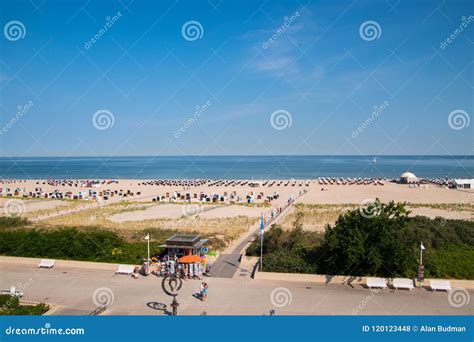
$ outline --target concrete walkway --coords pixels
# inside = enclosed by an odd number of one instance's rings
[[[311,282],[249,279],[237,277],[233,279],[219,278],[205,278],[209,285],[209,298],[203,302],[192,296],[200,284],[200,280],[186,280],[177,298],[180,305],[178,315],[257,315],[268,314],[271,309],[275,310],[277,315],[471,315],[474,310],[474,300],[467,301],[459,307],[451,304],[449,294],[441,291],[434,292],[423,289],[416,289],[412,291],[398,290],[370,290],[358,285],[323,284]],[[13,286],[25,293],[23,300],[51,304],[56,308],[52,314],[86,314],[97,308],[96,303],[108,300],[109,307],[102,315],[168,315],[171,298],[161,291],[161,278],[153,276],[134,279],[128,276],[115,274],[113,264],[80,263],[57,261],[57,265],[51,269],[38,269],[38,260],[22,260],[22,258],[2,258],[0,260],[0,288],[9,288]],[[466,290],[469,297],[474,296],[473,290]]]

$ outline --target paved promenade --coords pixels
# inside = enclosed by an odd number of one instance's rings
[[[270,309],[274,309],[277,315],[469,315],[474,312],[474,300],[459,308],[450,305],[447,292],[433,292],[422,289],[412,291],[398,290],[370,290],[358,285],[352,287],[345,285],[269,280],[253,280],[248,277],[236,277],[232,278],[206,278],[210,288],[208,301],[203,302],[191,296],[201,283],[196,280],[186,280],[177,300],[181,303],[179,315],[256,315],[269,314]],[[161,291],[161,278],[152,276],[135,279],[124,275],[115,275],[116,266],[108,264],[86,264],[71,262],[60,262],[52,269],[37,269],[38,261],[1,257],[0,262],[0,288],[9,288],[13,285],[25,293],[24,300],[48,303],[54,306],[54,314],[62,315],[79,314],[87,314],[97,308],[96,303],[108,299],[110,305],[103,315],[166,315],[171,299]],[[470,291],[468,296],[473,297],[474,292]],[[168,306],[163,310],[163,304]]]

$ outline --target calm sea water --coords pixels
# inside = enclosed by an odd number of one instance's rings
[[[182,178],[267,179],[311,179],[321,177],[378,177],[397,178],[402,172],[410,171],[421,177],[445,177],[474,178],[474,156],[380,156],[373,162],[373,156],[228,156],[216,156],[162,157],[73,157],[69,158],[53,157],[23,158],[0,158],[0,178],[33,179],[57,178],[88,179],[148,179],[169,178],[178,179]]]

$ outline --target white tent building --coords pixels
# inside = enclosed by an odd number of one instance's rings
[[[454,184],[455,188],[460,189],[474,189],[474,179],[454,179]]]
[[[414,174],[410,172],[404,172],[400,177],[400,183],[408,184],[412,183],[416,183],[419,181],[418,177]]]

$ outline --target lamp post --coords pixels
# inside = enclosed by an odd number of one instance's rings
[[[423,265],[422,259],[423,257],[423,250],[425,250],[425,247],[424,247],[422,242],[420,242],[420,265]]]

